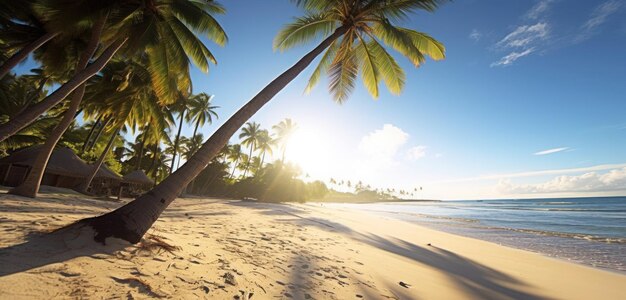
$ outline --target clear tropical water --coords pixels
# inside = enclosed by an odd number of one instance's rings
[[[529,199],[525,200],[488,200],[398,203],[348,204],[334,204],[340,206],[369,211],[408,221],[415,222],[440,230],[490,241],[506,245],[542,253],[549,256],[575,261],[593,266],[626,273],[626,197],[595,197],[591,198]]]

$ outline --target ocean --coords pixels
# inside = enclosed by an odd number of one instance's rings
[[[346,204],[331,204],[335,206],[368,211],[390,217],[412,222],[446,232],[485,240],[504,245],[536,252],[549,256],[622,273],[626,273],[626,197],[594,197],[592,198],[562,198],[510,200],[486,200],[390,203]]]

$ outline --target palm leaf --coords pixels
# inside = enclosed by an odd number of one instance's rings
[[[368,48],[367,44],[364,40],[361,35],[358,35],[360,41],[356,47],[356,51],[357,57],[361,58],[361,62],[360,66],[362,79],[365,86],[370,94],[376,99],[379,95],[378,86],[379,80],[378,69],[375,63],[376,59]]]
[[[317,66],[311,76],[305,89],[305,93],[309,93],[317,83],[322,74],[325,74],[333,61],[339,47],[339,42],[334,41],[325,52]]]
[[[391,93],[398,96],[404,87],[405,79],[405,73],[395,60],[380,44],[376,39],[371,39],[368,45],[368,49],[370,49],[376,62],[380,75]]]
[[[334,20],[328,18],[327,14],[309,14],[304,17],[296,18],[294,22],[285,26],[278,34],[275,38],[273,44],[274,50],[280,49],[282,51],[286,50],[300,44],[306,43],[319,36],[326,36],[332,33],[336,24]]]
[[[329,89],[335,101],[339,103],[345,102],[355,87],[355,83],[358,72],[358,67],[354,51],[351,51],[351,53],[346,55],[341,59],[336,59],[330,67],[329,72],[330,81],[329,84]]]

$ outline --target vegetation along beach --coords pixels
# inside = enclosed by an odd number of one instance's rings
[[[610,299],[623,299],[626,294],[626,107],[626,54],[617,50],[626,47],[625,0],[567,1],[327,0],[220,1],[206,0],[0,0],[0,299]]]

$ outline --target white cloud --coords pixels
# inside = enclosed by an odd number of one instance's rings
[[[620,164],[608,164],[577,168],[561,169],[544,170],[513,173],[487,175],[472,177],[440,181],[435,183],[447,183],[470,182],[480,181],[487,180],[496,180],[508,178],[516,178],[531,177],[551,175],[558,175],[578,173],[585,172],[591,172],[608,170],[620,168],[626,168],[626,163],[622,163]]]
[[[536,155],[544,155],[551,154],[564,151],[569,149],[569,147],[559,147],[561,148],[556,148],[539,151],[533,154]]]
[[[493,63],[489,66],[493,67],[498,66],[506,66],[510,65],[518,59],[522,57],[526,56],[534,52],[535,48],[530,48],[520,52],[512,52],[507,55],[503,57],[498,61]]]
[[[548,39],[550,32],[550,28],[547,22],[540,22],[530,25],[523,25],[519,26],[514,30],[508,34],[496,44],[497,48],[510,51],[509,53],[490,65],[491,67],[502,66],[506,66],[510,65],[517,60],[533,53],[539,48],[543,46],[544,42]]]
[[[536,4],[526,13],[525,17],[529,19],[537,19],[542,15],[548,11],[550,7],[550,4],[555,1],[553,0],[541,0]]]
[[[417,146],[410,148],[407,152],[407,158],[410,160],[417,160],[426,156],[426,151],[427,147],[425,146]]]
[[[577,192],[597,192],[620,191],[626,191],[626,167],[619,169],[613,169],[606,173],[601,174],[596,172],[585,173],[581,175],[573,176],[562,175],[543,183],[537,184],[514,184],[508,179],[503,179],[498,183],[497,188],[500,192],[511,194],[525,194],[548,193]]]
[[[495,45],[501,47],[516,48],[529,46],[528,45],[536,40],[548,38],[547,37],[549,33],[549,28],[547,23],[543,22],[540,22],[533,25],[526,25],[518,26],[514,31],[510,33]]]
[[[469,35],[468,37],[473,40],[477,42],[478,41],[482,38],[482,33],[480,33],[477,29],[473,29]]]
[[[609,17],[613,14],[617,12],[620,7],[621,7],[622,3],[614,0],[610,0],[601,4],[595,8],[591,14],[589,19],[581,26],[581,31],[575,39],[575,42],[581,42],[588,39],[592,36],[597,33],[599,27],[606,22]]]
[[[382,129],[378,129],[368,134],[362,138],[358,146],[358,150],[370,162],[377,165],[391,165],[394,157],[400,148],[405,144],[409,137],[409,134],[405,132],[401,129],[391,124],[384,124]]]

